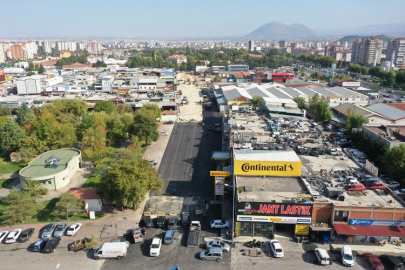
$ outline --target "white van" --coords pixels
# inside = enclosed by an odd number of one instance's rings
[[[108,258],[115,258],[119,260],[123,257],[125,257],[127,253],[127,249],[126,244],[125,242],[115,242],[111,243],[105,243],[99,248],[95,250],[94,255],[94,259],[96,260]]]
[[[326,250],[325,249],[317,248],[315,250],[315,254],[318,260],[318,263],[322,265],[329,265],[331,261],[330,262],[330,257]]]
[[[343,246],[341,251],[342,263],[346,266],[354,266],[354,259],[351,248],[349,246],[345,245],[346,246]]]

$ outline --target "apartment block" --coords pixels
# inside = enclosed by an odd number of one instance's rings
[[[405,38],[399,38],[397,39],[391,40],[388,44],[387,51],[386,60],[391,62],[394,66],[400,69],[405,68],[405,60],[404,62],[405,54]]]
[[[368,38],[360,39],[354,42],[353,43],[352,59],[350,60],[354,63],[362,64],[371,66],[375,66],[380,63],[382,46],[383,46],[383,39],[376,37],[370,37]]]

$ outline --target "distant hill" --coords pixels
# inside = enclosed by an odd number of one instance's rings
[[[371,36],[362,36],[354,35],[352,36],[346,36],[338,40],[340,43],[341,44],[347,41],[350,44],[359,39],[370,37]],[[381,38],[385,41],[388,41],[392,39],[392,38],[386,35],[379,35],[375,37],[377,37]]]
[[[258,28],[252,32],[242,37],[237,39],[243,41],[252,40],[259,41],[263,40],[270,41],[277,41],[282,40],[293,41],[303,39],[307,40],[316,37],[317,35],[313,30],[302,24],[298,24],[286,25],[282,23],[274,21],[263,25]]]

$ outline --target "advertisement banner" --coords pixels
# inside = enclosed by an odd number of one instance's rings
[[[369,226],[373,225],[374,226],[405,226],[405,221],[403,220],[382,220],[376,219],[378,220],[368,219],[350,219],[349,222],[350,225],[354,225]]]
[[[277,216],[300,217],[311,217],[312,213],[313,205],[311,204],[304,204],[282,203],[273,203],[251,202],[238,202],[237,209],[237,213],[243,215],[268,216]]]
[[[309,225],[296,224],[298,225],[296,225],[295,234],[298,235],[309,235]]]
[[[264,222],[285,223],[289,223],[287,224],[296,223],[303,223],[310,224],[311,222],[311,218],[300,218],[296,217],[278,216],[265,216],[267,217],[261,216],[255,216],[241,215],[237,215],[237,221],[244,222],[248,221],[251,222]]]
[[[332,69],[336,69],[336,63],[333,63],[331,66]]]
[[[221,171],[210,171],[210,176],[219,176],[226,177],[230,175],[230,173],[229,172]]]
[[[272,176],[301,176],[302,162],[288,162],[284,161],[280,162],[268,161],[246,161],[234,160],[234,175],[256,175],[263,176],[261,175]]]

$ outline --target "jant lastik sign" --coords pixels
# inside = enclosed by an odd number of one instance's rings
[[[279,216],[302,217],[312,217],[312,209],[313,208],[312,204],[300,204],[278,203],[244,202],[238,202],[238,215],[273,216]]]

